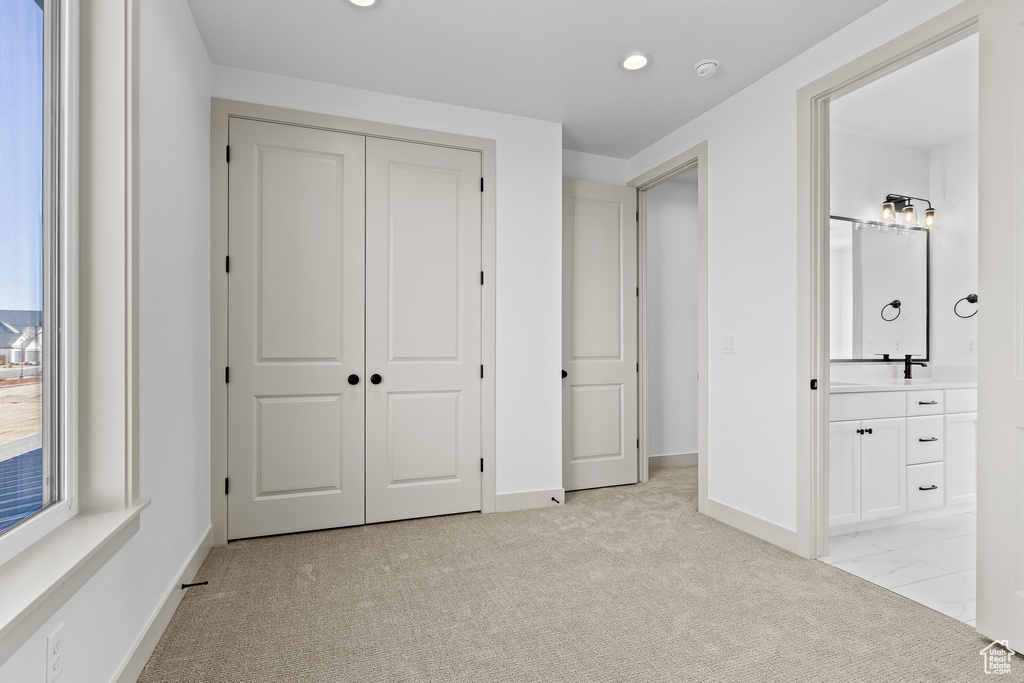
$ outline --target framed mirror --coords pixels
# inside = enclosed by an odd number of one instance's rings
[[[830,219],[830,355],[832,362],[857,361],[884,361],[886,353],[893,360],[902,360],[906,353],[927,361],[929,353],[929,259],[930,233],[923,230],[904,230],[878,223],[834,216]]]

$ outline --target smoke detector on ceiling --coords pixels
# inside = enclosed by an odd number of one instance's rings
[[[717,71],[719,67],[719,62],[714,59],[705,59],[698,62],[694,65],[694,70],[698,77],[704,78],[713,76]]]

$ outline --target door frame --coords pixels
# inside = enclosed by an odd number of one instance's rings
[[[638,408],[640,443],[638,480],[645,483],[649,478],[649,433],[647,327],[647,236],[646,191],[696,167],[698,176],[698,432],[698,511],[708,515],[708,260],[708,195],[707,180],[708,144],[706,140],[633,178],[626,184],[638,191],[638,271],[639,293],[638,316],[638,351],[639,357]]]
[[[829,341],[829,267],[828,240],[823,238],[828,225],[830,195],[829,102],[934,53],[978,31],[979,5],[976,0],[966,1],[803,87],[797,92],[797,275],[797,524],[796,553],[802,557],[814,559],[828,554],[828,468],[830,352]],[[810,389],[813,381],[818,390]]]
[[[230,118],[240,118],[475,151],[481,154],[481,171],[484,181],[481,210],[481,266],[486,275],[482,286],[481,335],[481,359],[485,369],[481,385],[481,453],[484,463],[481,486],[481,513],[494,512],[496,487],[495,471],[496,433],[495,395],[496,335],[496,144],[494,140],[217,98],[211,98],[210,199],[210,351],[210,477],[210,496],[213,545],[227,544],[228,501],[224,483],[227,477],[227,386],[224,379],[228,356],[228,281],[224,262],[228,254],[228,164],[226,153]]]

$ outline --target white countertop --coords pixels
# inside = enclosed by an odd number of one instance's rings
[[[933,378],[924,378],[907,380],[892,378],[871,378],[856,382],[835,381],[830,384],[829,390],[831,394],[838,393],[881,392],[894,391],[931,390],[950,389],[969,389],[978,387],[976,382],[952,381]]]

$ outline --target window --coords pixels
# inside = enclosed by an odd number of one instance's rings
[[[3,0],[0,4],[0,561],[74,513],[67,452],[63,437],[63,380],[66,375],[64,332],[65,309],[63,248],[65,228],[59,199],[64,185],[60,133],[64,114],[60,94],[59,15],[57,0]]]

